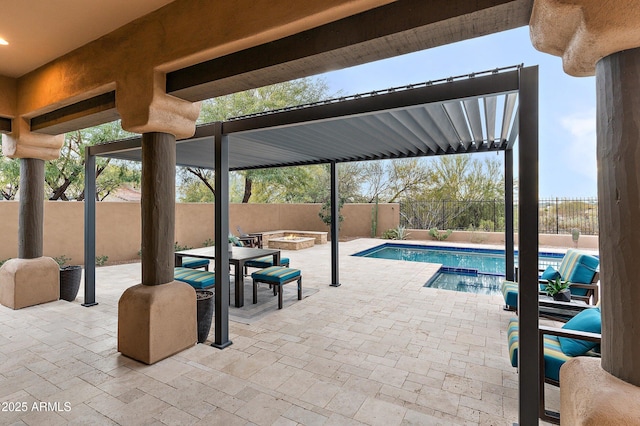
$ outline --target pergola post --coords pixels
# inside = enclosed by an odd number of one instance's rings
[[[95,156],[91,155],[90,151],[90,147],[85,147],[85,161],[84,224],[84,262],[85,266],[84,275],[84,302],[82,305],[86,307],[94,306],[98,304],[95,300],[95,271],[96,218],[96,179]]]
[[[505,183],[504,204],[505,222],[505,262],[506,280],[515,281],[514,248],[514,219],[513,196],[513,149],[508,149],[504,151],[504,171]]]
[[[331,286],[336,287],[340,286],[339,277],[339,225],[340,223],[338,179],[337,165],[335,161],[330,162],[331,172],[330,178],[331,184],[331,233],[331,261],[332,271]]]
[[[223,134],[222,123],[217,121],[214,125],[215,161],[215,198],[214,211],[215,215],[214,230],[215,252],[215,290],[214,341],[211,346],[222,349],[232,344],[229,338],[229,260],[228,244],[229,224],[229,188],[228,184],[229,166],[229,143],[228,136]]]
[[[518,292],[519,328],[518,372],[519,382],[519,426],[538,425],[540,402],[538,396],[540,392],[539,378],[540,374],[538,338],[538,290],[538,168],[538,66],[520,69],[519,160],[518,234],[519,240],[519,288]]]

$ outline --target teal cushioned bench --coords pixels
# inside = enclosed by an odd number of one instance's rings
[[[209,270],[209,259],[196,258],[192,257],[182,257],[182,267],[194,269],[204,268],[205,272]]]
[[[273,266],[273,256],[270,255],[256,259],[246,261],[244,265],[244,272],[247,276],[248,267],[257,268],[267,268]],[[290,262],[289,258],[280,258],[280,266],[290,267]]]
[[[273,287],[274,291],[274,295],[278,293],[278,309],[282,309],[282,286],[293,281],[297,281],[298,300],[302,300],[302,280],[301,271],[297,269],[283,267],[281,266],[271,266],[251,274],[253,281],[253,303],[257,304],[257,285],[261,282],[266,283]]]
[[[215,283],[215,275],[213,272],[196,270],[191,268],[177,267],[174,270],[174,279],[189,284],[196,289],[203,289],[212,287]]]

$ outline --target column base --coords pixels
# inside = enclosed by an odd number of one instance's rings
[[[59,265],[50,257],[40,257],[33,259],[11,259],[5,262],[0,269],[0,304],[13,309],[17,309],[58,300],[60,296],[60,280]]]
[[[126,356],[147,364],[152,364],[197,344],[197,334],[196,297],[195,290],[189,285],[183,282],[173,281],[169,283],[153,286],[149,286],[140,284],[129,288],[122,294],[118,304],[118,351]]]
[[[595,425],[640,425],[640,388],[623,381],[603,370],[600,358],[578,357],[567,361],[560,369],[560,386],[561,420],[562,424],[582,426]]]

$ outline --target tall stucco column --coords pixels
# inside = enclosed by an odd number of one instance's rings
[[[602,326],[602,367],[611,374],[636,386],[640,386],[640,296],[640,261],[640,227],[638,223],[640,216],[640,47],[607,56],[598,62],[596,68],[597,114],[598,200],[599,222],[599,243],[601,264]]]
[[[597,144],[600,277],[602,331],[602,359],[574,359],[564,364],[560,371],[561,419],[564,424],[640,424],[640,309],[640,287],[637,280],[640,275],[640,228],[637,221],[640,216],[640,48],[640,2],[632,0],[605,2],[598,0],[535,0],[531,21],[531,36],[534,46],[539,50],[563,57],[564,72],[576,76],[596,75],[597,103]]]
[[[176,153],[175,136],[165,133],[145,133],[142,137],[142,200],[141,204],[142,222],[142,284],[151,286],[167,283],[173,281],[174,255],[175,203],[175,179]]]
[[[127,289],[120,298],[118,305],[118,352],[149,365],[197,344],[196,291],[188,284],[174,280],[176,135],[183,137],[191,136],[195,131],[195,124],[199,111],[199,105],[173,98],[162,93],[163,87],[162,81],[152,81],[142,78],[131,86],[123,84],[116,95],[118,109],[122,116],[122,124],[125,130],[142,132],[142,201],[141,205],[142,283]]]
[[[58,157],[65,135],[56,136],[35,134],[30,131],[27,121],[18,117],[14,122],[12,134],[3,135],[3,154],[8,157],[20,159],[20,187],[18,241],[18,258],[7,261],[0,269],[0,303],[5,306],[16,309],[57,300],[59,299],[59,267],[53,259],[43,256],[44,202],[44,161]]]
[[[18,257],[22,259],[30,259],[41,257],[43,252],[44,208],[44,172],[45,166],[43,160],[31,158],[24,158],[20,160],[20,185],[18,243]]]

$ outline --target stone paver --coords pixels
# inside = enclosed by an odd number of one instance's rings
[[[349,254],[380,244],[381,240],[363,239],[340,243],[340,287],[331,287],[330,244],[285,253],[294,267],[302,270],[307,297],[298,302],[294,291],[285,294],[285,308],[279,311],[271,300],[264,300],[274,308],[256,320],[230,321],[231,346],[221,351],[206,344],[197,345],[149,367],[117,353],[117,302],[124,289],[140,282],[140,263],[97,268],[96,290],[99,306],[82,308],[82,288],[76,302],[59,301],[15,311],[0,306],[0,402],[26,402],[27,412],[0,411],[0,424],[18,423],[31,424],[129,424],[386,425],[511,424],[517,421],[517,373],[508,362],[505,332],[511,314],[501,309],[502,298],[425,288],[424,284],[437,270],[439,265],[353,257]],[[548,390],[549,407],[557,408],[558,392]],[[42,412],[31,408],[40,402],[50,403]]]

